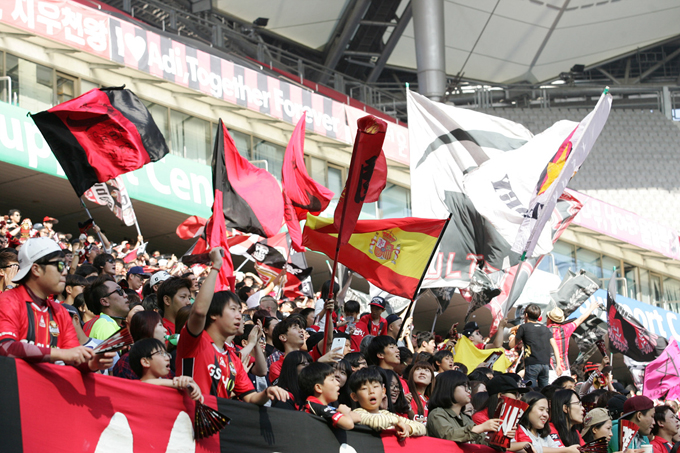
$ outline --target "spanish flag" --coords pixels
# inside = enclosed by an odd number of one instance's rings
[[[414,298],[432,255],[438,243],[440,235],[448,220],[412,218],[400,218],[402,219],[359,220],[348,243],[340,247],[338,261],[380,288],[392,294],[410,299]],[[303,234],[303,245],[310,249],[324,253],[332,258],[336,250],[338,231],[333,224],[333,219],[321,218],[308,214]]]

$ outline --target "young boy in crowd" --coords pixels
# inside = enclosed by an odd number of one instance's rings
[[[374,335],[376,336],[387,335],[387,320],[381,317],[387,306],[387,301],[383,298],[379,296],[376,296],[371,299],[370,306],[371,313],[363,316],[357,324],[357,328],[361,329],[364,335]]]
[[[166,378],[170,372],[170,359],[171,355],[167,352],[163,343],[157,339],[153,338],[147,338],[135,342],[129,353],[129,364],[133,371],[139,376],[141,376],[140,381],[156,385],[174,388],[180,390],[185,389],[190,395],[193,400],[199,400],[201,403],[204,400],[200,389],[191,377],[185,376],[178,376],[171,379]]]
[[[380,408],[385,392],[385,387],[382,376],[376,367],[367,367],[359,370],[351,375],[349,383],[352,400],[358,403],[360,407],[351,412],[361,415],[359,423],[368,426],[377,431],[381,431],[394,428],[398,437],[403,438],[413,436],[422,436],[426,434],[426,429],[424,424],[410,420]]]
[[[332,366],[325,363],[315,362],[302,369],[299,375],[299,384],[302,395],[306,400],[302,410],[308,413],[322,417],[332,426],[347,430],[353,429],[355,422],[359,422],[360,415],[351,411],[346,405],[340,404],[337,409],[328,405],[338,400],[339,395],[340,385],[335,376],[335,371]]]
[[[183,307],[191,304],[191,293],[192,283],[189,279],[185,279],[177,277],[171,277],[160,284],[157,293],[159,311],[162,317],[163,325],[171,336],[177,333],[175,327],[175,320],[177,312]]]
[[[434,366],[435,370],[435,375],[442,372],[452,370],[454,365],[454,360],[453,355],[451,351],[444,349],[446,350],[437,351],[434,355],[430,360],[430,363]]]

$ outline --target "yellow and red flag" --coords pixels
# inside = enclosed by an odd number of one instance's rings
[[[448,221],[443,219],[400,218],[402,219],[358,220],[347,244],[341,246],[338,261],[365,278],[370,282],[387,292],[410,299],[414,298],[434,250],[438,243],[441,233]],[[333,223],[333,219],[320,218],[308,214],[307,220],[303,233],[303,245],[310,249],[324,253],[330,257],[334,257],[337,244],[338,230]]]

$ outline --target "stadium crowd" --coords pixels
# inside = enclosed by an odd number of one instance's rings
[[[40,225],[21,218],[19,210],[11,210],[0,226],[0,355],[35,363],[48,362],[76,366],[84,372],[96,372],[187,391],[193,399],[202,400],[204,395],[238,399],[248,403],[305,412],[322,417],[333,427],[349,430],[359,423],[378,431],[392,429],[397,437],[427,436],[527,453],[577,453],[587,443],[602,439],[609,452],[620,452],[622,422],[638,428],[626,449],[642,453],[649,444],[655,453],[675,453],[680,445],[678,406],[676,401],[654,401],[625,389],[614,380],[607,358],[583,372],[569,369],[567,349],[556,340],[568,340],[574,323],[552,312],[549,317],[555,330],[540,322],[541,309],[533,304],[526,307],[523,324],[514,328],[505,344],[502,327],[493,342],[484,338],[475,322],[467,323],[461,333],[454,332],[445,340],[428,332],[414,332],[411,320],[386,312],[389,303],[381,297],[372,298],[369,313],[361,313],[360,303],[348,299],[341,308],[329,295],[332,283],[326,281],[316,298],[278,299],[277,278],[264,284],[256,274],[237,273],[235,291],[214,291],[224,251],[218,247],[210,250],[211,265],[184,266],[176,257],[142,251],[143,237],[135,244],[113,245],[98,227],[91,225],[77,237],[55,231],[58,219],[46,216]],[[497,372],[487,360],[472,370],[456,360],[454,345],[465,336],[477,349],[517,349],[524,360],[515,361],[509,369]],[[123,327],[127,327],[135,343],[124,353],[93,354],[93,348]],[[513,399],[527,403],[516,427],[500,416],[499,409]],[[327,314],[334,321],[334,329],[325,348],[322,323]]]

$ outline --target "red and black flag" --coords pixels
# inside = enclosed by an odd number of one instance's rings
[[[207,253],[214,247],[222,247],[224,251],[223,262],[218,274],[217,280],[215,286],[215,291],[229,290],[233,290],[235,285],[235,281],[233,264],[227,241],[227,236],[224,217],[222,214],[222,202],[223,198],[219,190],[215,190],[215,196],[213,206],[213,214],[206,224],[205,229],[205,245]]]
[[[294,298],[303,296],[313,298],[314,296],[313,288],[311,279],[312,267],[307,267],[306,263],[302,266],[294,263],[293,256],[302,255],[304,260],[304,254],[300,253],[296,253],[291,256],[291,262],[286,264],[286,279],[283,292],[284,297],[294,299]]]
[[[193,428],[195,404],[184,391],[91,373],[82,373],[73,367],[48,364],[30,365],[23,361],[0,357],[0,430],[4,452],[63,451],[91,451],[125,453],[154,451],[161,452],[173,451],[207,453],[243,451],[251,453],[300,452],[337,453],[338,451],[420,453],[424,451],[440,451],[452,453],[494,453],[490,447],[466,444],[423,436],[398,440],[393,429],[378,433],[363,425],[348,431],[331,428],[323,418],[297,411],[264,407],[215,397],[204,392],[205,404],[231,419],[231,423],[214,435],[194,441]],[[74,435],[73,426],[78,426],[78,434]]]
[[[212,161],[213,183],[213,189],[220,191],[223,197],[222,203],[226,226],[247,233],[256,234],[265,237],[270,237],[278,233],[283,223],[283,200],[280,188],[275,178],[266,170],[255,167],[239,154],[235,144],[226,127],[220,119],[216,138]]]
[[[338,246],[347,244],[361,212],[362,204],[378,201],[380,194],[386,185],[387,169],[386,161],[382,148],[386,132],[387,124],[383,121],[370,115],[357,120],[358,127],[346,184],[334,214],[334,226],[339,231]]]
[[[317,215],[326,209],[333,196],[333,192],[315,181],[308,175],[304,160],[304,143],[306,115],[302,115],[291,137],[285,153],[282,169],[282,183],[285,208],[285,218],[293,249],[299,252],[304,251],[299,221],[305,220],[308,212]]]
[[[637,362],[649,362],[657,358],[663,351],[667,345],[666,339],[650,332],[628,312],[615,302],[617,291],[617,280],[618,272],[615,270],[610,280],[607,291],[607,310],[609,345],[610,351],[621,353]]]
[[[136,170],[149,163],[162,159],[169,151],[164,138],[146,107],[136,95],[123,87],[93,89],[78,97],[31,116],[51,149],[79,197],[96,183],[104,183],[122,174]]]

